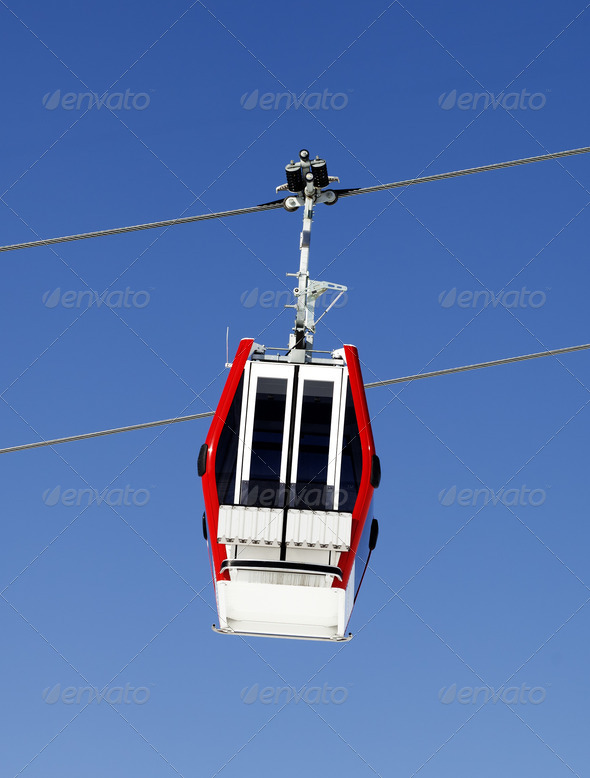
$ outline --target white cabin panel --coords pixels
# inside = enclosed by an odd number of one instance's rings
[[[220,506],[219,510],[218,531],[218,542],[227,544],[236,543],[242,543],[280,545],[282,532],[283,513],[282,509],[247,507],[238,505],[236,506]]]
[[[218,602],[221,629],[249,633],[330,639],[338,639],[344,637],[345,592],[340,589],[308,587],[232,581],[218,581]]]
[[[325,548],[337,550],[349,550],[350,546],[352,525],[352,514],[329,511],[316,511],[289,509],[287,519],[286,541],[288,545]]]

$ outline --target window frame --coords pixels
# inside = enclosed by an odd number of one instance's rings
[[[279,487],[285,487],[287,471],[288,447],[285,443],[289,437],[293,395],[294,365],[279,365],[262,361],[255,361],[247,364],[244,379],[248,390],[244,392],[237,465],[237,473],[235,487],[235,505],[242,504],[242,484],[250,481],[254,425],[259,379],[287,379],[286,393],[285,414],[283,425],[283,444],[279,477]]]
[[[343,422],[341,418],[342,394],[343,375],[344,371],[340,367],[309,365],[300,365],[297,390],[295,421],[293,435],[293,450],[291,470],[289,482],[295,489],[297,482],[301,428],[304,389],[306,381],[314,381],[333,384],[332,403],[332,411],[330,425],[330,435],[326,481],[326,490],[331,488],[334,496],[332,507],[323,510],[338,510],[339,476],[343,427]]]

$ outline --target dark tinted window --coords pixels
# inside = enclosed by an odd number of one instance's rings
[[[348,385],[346,401],[342,456],[339,502],[338,511],[352,513],[359,489],[362,469],[362,452],[358,426],[350,387]]]
[[[322,381],[304,381],[301,417],[301,426],[297,467],[297,481],[295,488],[294,506],[301,509],[328,510],[333,509],[333,489],[326,486],[328,470],[333,398],[333,383]]]
[[[286,403],[287,379],[258,378],[254,417],[250,473],[250,482],[242,484],[242,504],[263,507],[277,507],[283,504],[284,496],[280,487],[280,472],[283,444]]]
[[[231,505],[235,503],[235,484],[240,423],[242,402],[243,384],[243,377],[242,377],[231,405],[218,444],[215,462],[215,472],[219,503],[223,505]]]

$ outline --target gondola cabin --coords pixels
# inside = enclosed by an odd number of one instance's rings
[[[219,618],[219,631],[226,633],[344,641],[352,609],[377,531],[376,521],[369,520],[372,497],[380,475],[356,347],[347,346],[325,358],[309,353],[272,354],[251,339],[241,340],[206,440],[198,456],[205,501],[204,530],[208,540]]]

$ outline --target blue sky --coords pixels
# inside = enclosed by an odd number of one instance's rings
[[[369,400],[384,477],[375,502],[381,536],[350,625],[356,638],[347,645],[219,637],[209,627],[217,618],[201,524],[203,502],[195,463],[207,422],[196,422],[3,456],[0,628],[4,720],[0,735],[0,776],[214,776],[330,774],[400,776],[584,775],[589,761],[587,644],[590,637],[587,478],[590,368],[584,353],[371,391]],[[584,2],[365,2],[234,5],[186,0],[71,3],[9,0],[0,4],[2,83],[0,244],[251,205],[273,199],[286,163],[303,147],[325,158],[344,186],[362,186],[588,145],[588,16]],[[2,255],[2,446],[208,410],[215,406],[225,378],[225,332],[230,326],[230,350],[248,335],[270,346],[286,344],[293,317],[281,307],[298,263],[300,215],[280,211]],[[357,344],[367,381],[587,342],[590,158],[579,157],[340,201],[334,208],[317,207],[311,257],[314,276],[349,286],[348,298],[321,322],[318,348]]]

